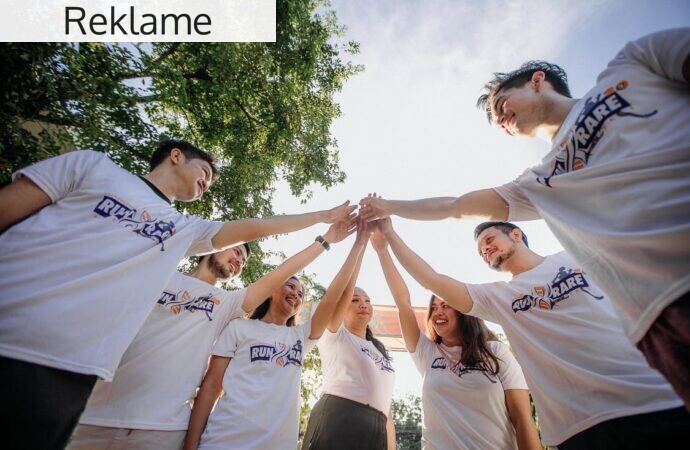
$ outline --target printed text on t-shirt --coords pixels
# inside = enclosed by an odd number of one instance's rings
[[[302,366],[302,351],[303,349],[301,340],[297,340],[295,344],[291,346],[284,343],[277,343],[270,345],[263,344],[250,346],[250,362],[265,361],[274,361],[280,367],[286,367],[290,365]]]
[[[512,308],[515,313],[527,311],[535,306],[543,310],[551,310],[560,302],[569,298],[569,294],[578,289],[599,301],[604,297],[593,293],[588,289],[590,286],[581,269],[567,269],[561,266],[557,274],[550,284],[543,286],[537,286],[533,288],[533,293],[525,295],[513,301]]]
[[[544,177],[537,177],[537,181],[545,186],[552,187],[551,178],[558,175],[580,169],[586,166],[596,145],[604,134],[606,122],[614,116],[631,116],[641,118],[647,118],[656,114],[657,110],[644,114],[638,114],[623,110],[632,106],[619,92],[628,88],[629,82],[623,79],[615,87],[610,87],[603,92],[586,99],[584,106],[577,119],[569,132],[560,143],[560,151],[553,160],[551,173]]]
[[[176,231],[174,222],[170,221],[160,221],[154,218],[152,219],[147,211],[143,211],[139,216],[138,220],[134,218],[137,212],[135,208],[130,207],[113,197],[107,195],[94,207],[94,212],[105,218],[110,217],[139,235],[153,240],[161,245],[161,251],[165,250],[164,245],[164,241],[174,235]]]

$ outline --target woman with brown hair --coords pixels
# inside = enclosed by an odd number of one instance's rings
[[[426,319],[428,337],[421,333],[410,300],[409,292],[388,251],[388,244],[383,233],[378,230],[371,236],[371,242],[378,255],[387,282],[398,308],[402,332],[406,346],[423,378],[422,397],[423,419],[422,443],[425,450],[454,448],[471,449],[541,449],[537,431],[532,419],[526,383],[520,367],[506,345],[499,342],[497,338],[486,326],[482,320],[462,314],[451,307],[442,299],[432,295]],[[383,219],[376,225],[380,228],[389,225],[389,219]]]

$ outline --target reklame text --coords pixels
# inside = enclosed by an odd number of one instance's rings
[[[146,14],[136,15],[134,6],[130,6],[129,13],[116,14],[115,7],[111,5],[109,17],[104,14],[88,14],[84,8],[67,6],[65,10],[65,33],[69,36],[71,29],[75,33],[88,34],[87,29],[94,35],[104,35],[109,33],[114,36],[116,32],[126,35],[165,35],[166,31],[175,35],[184,34],[190,35],[194,34],[207,35],[211,33],[211,17],[206,14],[200,14],[192,19],[188,14]]]

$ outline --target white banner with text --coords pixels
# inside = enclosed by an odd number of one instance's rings
[[[5,42],[227,42],[276,42],[276,7],[275,0],[39,0],[2,0],[0,8],[0,41]]]

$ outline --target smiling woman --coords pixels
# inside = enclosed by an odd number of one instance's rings
[[[331,283],[317,309],[307,323],[297,324],[296,319],[303,302],[303,286],[297,278],[292,276],[251,314],[250,320],[237,320],[230,322],[218,339],[206,373],[193,406],[184,448],[188,450],[199,448],[272,449],[278,443],[286,447],[296,448],[297,442],[300,381],[303,357],[321,336],[340,298],[362,249],[362,245],[355,245],[340,271]],[[322,238],[327,244],[334,244],[348,236],[354,230],[348,218],[333,225]],[[326,246],[314,241],[308,251],[323,252]],[[233,394],[221,397],[223,391]]]
[[[480,319],[468,316],[454,309],[441,298],[431,295],[427,316],[427,336],[422,333],[411,305],[409,291],[388,250],[388,236],[386,230],[391,231],[390,218],[377,223],[377,230],[372,237],[372,245],[376,250],[388,285],[398,308],[401,328],[406,347],[423,379],[422,389],[423,429],[422,441],[425,449],[467,448],[540,449],[539,440],[530,412],[527,385],[520,367],[506,345],[502,344]]]

